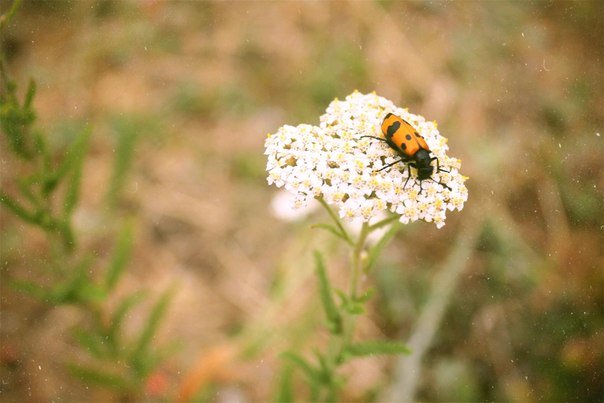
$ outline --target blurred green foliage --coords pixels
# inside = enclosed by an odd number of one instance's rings
[[[16,278],[9,279],[14,288],[36,299],[49,308],[61,305],[72,305],[81,309],[82,321],[73,331],[74,340],[94,359],[92,364],[68,363],[71,373],[86,383],[117,389],[125,396],[134,397],[139,396],[147,378],[156,367],[174,352],[174,347],[157,351],[152,348],[152,341],[164,316],[175,289],[167,290],[151,309],[148,317],[134,340],[124,337],[121,330],[132,309],[143,297],[138,293],[122,298],[114,312],[108,314],[107,306],[129,262],[133,244],[133,221],[126,221],[116,240],[114,253],[102,276],[92,276],[98,264],[92,254],[79,247],[77,233],[73,227],[73,217],[79,202],[81,182],[85,179],[83,165],[89,146],[91,130],[87,125],[67,124],[50,148],[47,135],[35,127],[36,113],[33,104],[36,88],[35,81],[30,81],[23,102],[19,102],[16,83],[9,76],[4,48],[0,56],[1,89],[0,94],[0,121],[3,135],[14,157],[21,160],[25,174],[14,173],[9,182],[10,193],[3,188],[0,192],[0,204],[19,219],[46,232],[49,251],[44,266],[36,268],[40,272],[50,272],[47,284]],[[115,204],[130,167],[139,125],[118,121],[116,128],[119,136],[112,178],[107,195],[110,204]],[[11,10],[2,16],[2,29],[8,23],[19,3],[15,1]]]
[[[349,247],[352,256],[348,273],[350,288],[344,291],[332,285],[323,256],[317,250],[314,255],[315,271],[318,284],[318,293],[326,320],[326,326],[330,334],[327,348],[322,350],[316,347],[313,350],[313,358],[309,359],[292,350],[283,353],[282,358],[286,361],[279,376],[276,396],[279,402],[294,397],[294,367],[303,374],[309,389],[306,399],[310,401],[339,401],[340,391],[345,387],[347,380],[341,373],[341,366],[354,359],[383,355],[393,355],[410,354],[410,349],[401,341],[375,340],[366,340],[356,341],[354,334],[357,320],[367,313],[366,305],[373,295],[371,288],[362,292],[358,285],[360,276],[370,272],[375,259],[366,259],[362,257],[367,246],[374,256],[378,255],[385,243],[391,240],[399,226],[395,225],[390,231],[382,235],[378,243],[370,247],[364,243],[370,233],[392,222],[391,217],[372,225],[364,224],[357,237],[351,238],[340,220],[323,200],[323,205],[334,222],[333,226],[325,224],[316,226],[339,238]]]
[[[4,54],[0,60],[0,72],[2,79],[2,91],[0,97],[0,114],[3,131],[15,155],[29,162],[33,168],[31,174],[16,179],[15,183],[22,200],[18,200],[3,191],[0,191],[0,203],[26,222],[33,224],[50,233],[57,233],[62,241],[64,248],[69,251],[73,250],[75,241],[72,228],[71,217],[78,198],[82,171],[83,157],[86,152],[90,131],[83,132],[65,151],[65,156],[59,165],[54,165],[52,155],[42,134],[32,128],[35,118],[35,113],[32,109],[32,103],[35,93],[35,85],[32,80],[28,87],[24,101],[20,105],[16,93],[16,84],[10,79],[6,70]],[[55,206],[52,200],[61,184],[65,187],[62,201]]]

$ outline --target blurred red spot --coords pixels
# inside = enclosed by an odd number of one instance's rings
[[[147,394],[152,397],[157,397],[165,395],[168,386],[168,382],[167,377],[163,372],[158,371],[151,374],[147,379],[145,389]]]

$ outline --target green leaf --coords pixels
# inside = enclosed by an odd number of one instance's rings
[[[42,203],[34,193],[31,188],[32,184],[32,177],[28,178],[17,178],[16,180],[17,186],[22,196],[29,201],[29,203],[37,210],[41,210],[45,208]]]
[[[276,402],[294,402],[293,376],[293,369],[290,365],[286,365],[279,375],[279,382],[277,394],[275,398]]]
[[[114,347],[119,344],[119,334],[122,324],[127,313],[137,304],[142,301],[145,295],[143,292],[137,292],[123,299],[113,314],[111,318],[111,322],[109,328],[107,332],[108,340]]]
[[[152,309],[148,319],[139,337],[134,349],[132,356],[132,362],[139,374],[146,374],[149,368],[146,364],[145,357],[148,353],[149,346],[158,328],[161,321],[167,310],[169,303],[175,292],[175,287],[172,287],[165,292],[164,292]]]
[[[49,221],[45,228],[52,230],[56,230],[61,235],[66,252],[71,253],[75,248],[75,235],[72,228],[70,221],[68,217],[62,220],[58,220],[48,216]]]
[[[354,315],[359,315],[365,312],[364,304],[373,294],[372,290],[369,290],[362,295],[355,298],[348,295],[339,289],[334,289],[335,293],[340,299],[342,308],[347,312]]]
[[[6,64],[3,56],[0,61],[0,72],[1,76],[0,85],[0,122],[1,132],[5,134],[12,150],[16,156],[30,161],[35,155],[28,146],[28,136],[31,124],[35,121],[35,113],[31,108],[20,106],[16,96],[16,86],[13,80],[9,79],[6,69]],[[1,16],[1,20],[6,16]]]
[[[32,79],[30,79],[26,93],[26,95],[23,106],[23,109],[27,110],[31,109],[32,103],[37,89],[36,82]]]
[[[330,384],[332,380],[333,371],[330,367],[324,355],[319,351],[315,349],[314,353],[317,360],[319,364],[320,369],[319,373],[320,377],[320,381],[324,384]]]
[[[354,245],[352,239],[348,233],[343,226],[338,216],[329,205],[323,198],[320,197],[316,199],[321,203],[335,223],[338,229],[339,229],[339,233],[343,235],[345,241],[350,245]]]
[[[93,333],[83,329],[75,329],[74,334],[74,338],[76,342],[92,355],[97,358],[101,359],[105,357],[106,347],[105,343],[102,337],[98,334]]]
[[[121,118],[113,122],[114,128],[118,135],[118,141],[116,147],[115,157],[112,175],[106,197],[109,205],[113,207],[119,200],[120,193],[129,170],[132,164],[136,142],[138,138],[141,127],[144,123],[137,120],[139,119],[127,119]]]
[[[2,30],[6,28],[20,5],[22,0],[14,0],[12,4],[10,9],[5,13],[1,15],[0,16],[0,30]]]
[[[126,390],[131,388],[131,383],[123,375],[104,370],[94,368],[74,363],[69,363],[68,368],[73,376],[86,383],[119,390]]]
[[[375,289],[373,288],[369,288],[371,289],[368,289],[361,295],[356,298],[356,301],[361,303],[365,303],[371,299],[375,293]]]
[[[346,308],[347,312],[353,315],[360,315],[366,312],[363,304],[355,302],[351,302]]]
[[[158,348],[156,352],[148,354],[144,359],[144,365],[146,369],[145,375],[152,372],[159,364],[182,349],[182,345],[179,341],[175,341],[168,344],[168,345]]]
[[[320,223],[318,224],[312,225],[311,228],[317,228],[326,230],[334,235],[339,238],[347,242],[348,241],[346,237],[335,227],[331,225],[324,223]]]
[[[92,261],[88,258],[78,264],[73,270],[71,278],[64,282],[57,283],[50,291],[50,302],[56,304],[65,304],[76,303],[87,299],[83,290],[90,281],[88,272]]]
[[[91,281],[86,281],[81,286],[78,291],[78,300],[99,303],[103,301],[108,297],[108,293],[105,291],[104,287],[101,287]]]
[[[52,193],[60,182],[72,172],[72,176],[65,200],[64,212],[73,208],[77,202],[79,187],[79,180],[81,176],[80,172],[82,163],[88,147],[89,139],[91,133],[91,129],[85,129],[76,139],[72,141],[65,153],[61,162],[51,175],[46,178],[42,191],[46,195]],[[68,202],[71,206],[67,206]]]
[[[350,303],[350,299],[348,295],[343,291],[337,288],[333,288],[333,290],[335,293],[340,299],[340,304],[343,306],[345,306]]]
[[[122,228],[118,236],[115,251],[108,269],[105,275],[105,283],[104,285],[107,291],[112,291],[123,273],[131,255],[133,240],[133,225],[131,221],[127,221],[125,225]]]
[[[410,352],[407,346],[400,342],[384,341],[368,341],[352,344],[346,347],[346,354],[351,356],[360,357],[375,355],[409,354]]]
[[[375,245],[369,252],[368,258],[366,263],[364,267],[364,272],[368,273],[374,265],[380,255],[382,251],[385,247],[396,234],[400,228],[400,223],[395,221],[390,228]]]
[[[394,221],[398,221],[400,217],[399,215],[394,214],[374,224],[370,225],[370,231],[381,228],[382,227],[390,224],[394,222]]]
[[[15,289],[29,295],[34,298],[44,301],[48,299],[49,295],[48,291],[43,287],[35,283],[27,281],[16,280],[12,280],[10,284]]]
[[[39,225],[39,221],[34,213],[30,213],[27,209],[22,206],[16,201],[6,194],[0,191],[0,203],[2,204],[20,218],[24,221],[32,224]]]
[[[315,252],[315,257],[316,271],[319,282],[319,291],[324,310],[332,333],[337,334],[341,334],[342,330],[342,320],[341,315],[333,299],[332,291],[321,254],[319,252]]]
[[[78,202],[83,166],[84,158],[87,152],[91,130],[87,128],[74,142],[68,153],[70,153],[69,157],[65,158],[71,160],[70,167],[71,172],[65,196],[64,205],[64,216],[69,216],[73,211]]]
[[[335,365],[328,363],[327,359],[324,354],[315,349],[314,354],[320,366],[320,381],[326,392],[325,397],[321,400],[329,402],[333,402],[337,401],[336,397],[339,389],[342,384],[341,380],[337,375],[337,367],[342,363],[340,359],[336,358]]]
[[[43,164],[42,169],[44,173],[52,171],[52,156],[48,149],[46,141],[43,134],[38,131],[34,131],[34,141],[37,153],[42,156],[42,162]]]
[[[285,352],[281,354],[282,358],[289,361],[300,369],[309,380],[313,384],[317,383],[321,381],[321,375],[320,371],[314,368],[303,358],[299,355],[291,352]]]

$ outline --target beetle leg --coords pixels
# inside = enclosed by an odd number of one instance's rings
[[[417,167],[415,163],[408,163],[407,166],[408,177],[407,178],[404,185],[403,189],[405,189],[408,182],[411,177],[411,167],[417,169]],[[420,183],[421,185],[421,182]]]
[[[411,176],[411,164],[408,164],[407,166],[408,176],[405,182],[403,189],[405,189],[408,182]]]

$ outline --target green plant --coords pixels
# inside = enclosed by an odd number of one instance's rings
[[[374,294],[371,289],[360,292],[359,279],[362,274],[368,274],[381,250],[400,228],[396,217],[390,217],[372,225],[365,222],[355,239],[346,230],[337,216],[325,202],[320,200],[334,221],[335,225],[321,224],[316,226],[327,230],[341,239],[350,247],[351,259],[351,268],[349,274],[349,287],[346,291],[332,287],[322,255],[315,251],[315,270],[318,281],[319,293],[329,332],[329,339],[326,351],[315,350],[313,361],[293,352],[287,352],[282,355],[290,364],[285,368],[277,401],[293,401],[291,367],[297,367],[307,378],[310,388],[310,400],[315,401],[336,401],[339,389],[345,384],[345,380],[338,371],[341,366],[354,358],[377,355],[408,354],[409,350],[403,343],[395,341],[375,340],[355,341],[354,335],[357,319],[366,312],[365,305]],[[377,243],[370,248],[366,238],[373,232],[390,225],[389,231],[385,232]]]
[[[31,79],[23,100],[19,100],[16,83],[9,76],[5,53],[1,52],[0,59],[1,90],[0,95],[0,125],[12,157],[21,168],[0,192],[0,204],[22,221],[41,229],[46,235],[49,253],[44,267],[37,268],[40,272],[45,270],[51,275],[45,284],[21,279],[10,279],[14,288],[37,299],[49,308],[68,304],[79,308],[83,319],[73,331],[73,339],[88,355],[86,362],[68,362],[69,371],[77,378],[87,383],[118,390],[123,397],[134,397],[139,394],[147,378],[173,350],[173,346],[157,350],[152,347],[152,342],[174,293],[174,288],[167,289],[150,309],[147,319],[135,335],[126,338],[122,330],[132,309],[144,299],[144,293],[136,292],[118,300],[115,309],[110,308],[115,301],[114,292],[127,267],[133,247],[134,221],[127,219],[119,232],[112,256],[104,270],[100,270],[100,259],[80,246],[78,234],[73,225],[73,217],[80,200],[80,187],[85,173],[83,167],[90,141],[92,130],[87,126],[62,150],[54,150],[48,145],[46,133],[34,126],[36,118],[34,103],[36,84]],[[115,198],[124,182],[136,137],[130,130],[127,141],[121,141],[107,203],[115,205]],[[16,0],[9,11],[0,18],[1,28],[5,29],[20,3]]]

